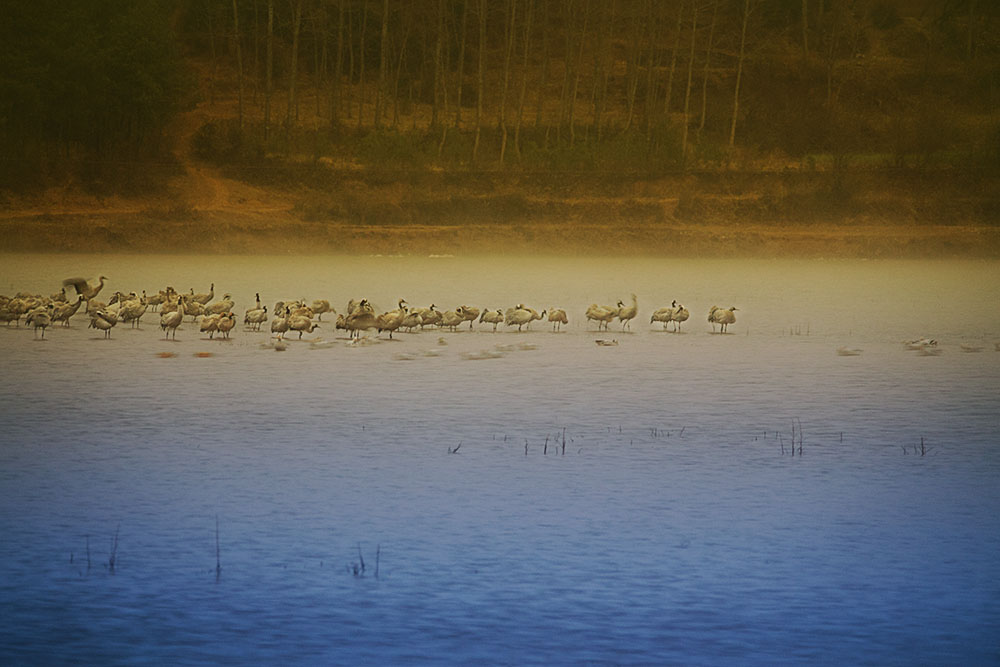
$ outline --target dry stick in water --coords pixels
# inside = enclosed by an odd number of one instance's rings
[[[115,570],[116,558],[120,527],[120,522],[116,528],[116,531],[111,544],[111,551],[109,555],[108,565],[109,571],[113,573]]]
[[[217,559],[216,572],[216,579],[218,580],[221,575],[220,538],[219,540],[219,524],[218,515],[216,515],[216,529],[215,533],[216,541],[216,555]]]
[[[798,453],[801,458],[803,451],[803,430],[801,420],[800,418],[796,418],[798,422],[799,445],[799,449]]]

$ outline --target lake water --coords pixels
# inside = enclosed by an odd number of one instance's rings
[[[0,447],[0,662],[21,663],[276,664],[1000,664],[1000,389],[1000,264],[993,262],[787,261],[484,257],[244,257],[9,255],[0,258],[0,293],[55,292],[65,276],[110,276],[104,292],[174,288],[233,293],[239,319],[258,291],[263,301],[327,298],[340,310],[349,298],[368,298],[384,311],[404,297],[411,305],[566,308],[571,322],[562,334],[540,321],[523,333],[476,324],[475,331],[396,333],[395,340],[352,346],[325,315],[320,329],[276,353],[267,332],[234,331],[230,341],[207,340],[189,323],[167,342],[150,312],[138,331],[119,325],[106,341],[78,313],[69,329],[51,328],[40,342],[29,328],[0,328],[2,443]],[[598,332],[582,318],[587,304],[628,301],[636,293],[640,312],[629,329]],[[692,312],[678,335],[648,323],[651,312],[676,299]],[[705,315],[712,304],[740,309],[728,335],[713,334]],[[925,336],[938,339],[939,356],[923,356],[900,342]],[[839,347],[862,350],[858,356],[838,356]],[[117,532],[116,567],[107,566]],[[503,356],[475,361],[485,349]]]

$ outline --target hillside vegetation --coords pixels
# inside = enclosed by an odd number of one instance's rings
[[[426,232],[446,244],[476,228],[528,245],[549,225],[575,228],[580,246],[598,242],[600,227],[616,230],[614,242],[651,249],[679,248],[688,232],[718,241],[720,226],[746,230],[819,224],[858,229],[923,226],[938,248],[996,253],[1000,205],[1000,5],[966,0],[212,0],[182,3],[148,0],[62,5],[43,0],[10,8],[0,44],[0,193],[8,203],[7,220],[40,220],[51,243],[62,216],[112,215],[122,229],[113,236],[135,248],[148,249],[127,230],[145,218],[195,227],[228,215],[234,237],[241,235],[240,216],[254,229],[295,222],[300,233],[320,237],[322,249],[349,247],[362,227]],[[966,239],[958,227],[977,228]]]

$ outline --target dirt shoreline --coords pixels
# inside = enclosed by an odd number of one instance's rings
[[[1000,258],[1000,228],[984,225],[950,225],[871,223],[813,224],[686,223],[673,221],[631,221],[626,224],[602,224],[579,221],[538,221],[505,223],[436,225],[418,224],[362,224],[301,220],[282,211],[202,211],[176,217],[132,210],[121,212],[6,212],[0,216],[0,253],[186,253],[209,254],[394,254],[409,255],[506,253],[510,254],[633,255],[673,257],[726,257],[933,258],[941,257]]]

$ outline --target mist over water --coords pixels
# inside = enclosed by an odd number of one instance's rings
[[[277,300],[326,298],[340,311],[350,298],[368,298],[382,311],[404,298],[413,306],[566,309],[571,323],[562,334],[537,321],[525,332],[476,324],[473,330],[396,333],[393,341],[351,346],[326,314],[318,330],[279,353],[264,346],[271,334],[235,330],[230,341],[207,340],[189,322],[168,342],[148,312],[139,331],[120,324],[106,341],[78,313],[69,329],[50,328],[38,343],[29,328],[0,329],[0,400],[4,429],[0,454],[0,593],[6,607],[0,654],[5,662],[307,663],[666,664],[994,664],[1000,660],[1000,391],[1000,266],[995,262],[692,260],[484,257],[248,257],[9,255],[2,258],[0,293],[57,292],[64,277],[108,275],[103,294],[165,288],[233,294],[239,320],[258,292],[270,311]],[[640,312],[624,332],[616,321],[606,333],[583,320],[587,305],[628,302],[635,293]],[[649,322],[651,312],[676,300],[692,312],[677,335]],[[710,305],[739,308],[729,335],[714,334],[706,316]],[[940,356],[921,356],[901,342],[926,336],[937,340]],[[117,530],[116,568],[106,566]],[[485,351],[504,353],[500,358],[469,360]],[[862,350],[859,356],[838,356],[840,347]],[[216,516],[221,573],[216,573]]]

